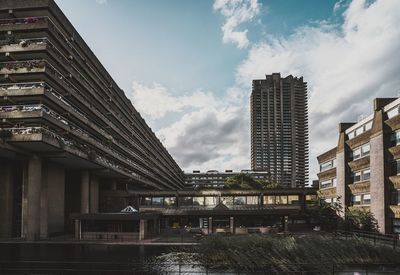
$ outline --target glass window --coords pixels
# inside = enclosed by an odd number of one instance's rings
[[[305,200],[306,198],[306,203],[311,203],[313,202],[317,199],[317,195],[306,195],[306,196]]]
[[[320,188],[327,188],[332,187],[332,179],[328,179],[330,180],[327,180],[320,182]]]
[[[144,199],[143,197],[142,204],[145,205],[151,205],[151,198],[149,197],[145,197]]]
[[[257,196],[247,196],[247,204],[250,205],[258,205],[259,201],[259,197]]]
[[[276,204],[286,204],[288,203],[287,198],[287,196],[276,196]]]
[[[246,197],[242,196],[235,196],[234,199],[234,204],[237,205],[244,205],[246,202]]]
[[[395,106],[397,107],[390,109],[392,110],[387,111],[387,114],[389,119],[399,114],[399,106]]]
[[[361,147],[361,156],[363,157],[369,155],[370,151],[370,147],[369,143],[364,145]]]
[[[193,205],[196,206],[204,206],[204,197],[193,197]]]
[[[205,199],[205,205],[208,206],[212,206],[217,204],[217,197],[213,196],[206,196]]]
[[[395,166],[396,170],[396,174],[399,175],[400,173],[400,160],[396,160],[396,168]]]
[[[393,133],[391,137],[391,141],[395,144],[393,145],[399,145],[400,143],[400,131],[397,131]]]
[[[355,132],[353,131],[348,134],[349,139],[351,139],[355,137],[354,133],[355,135]]]
[[[397,219],[393,219],[393,232],[396,233],[400,233],[400,220],[398,217]]]
[[[367,131],[371,129],[372,127],[372,121],[367,122],[364,126],[366,132]]]
[[[353,160],[355,160],[361,157],[361,148],[356,148],[358,149],[353,150]]]
[[[337,180],[338,179],[334,178],[333,177],[332,182],[333,187],[336,187],[337,185]]]
[[[357,173],[353,173],[353,182],[357,182],[361,181],[361,172],[355,172]]]
[[[163,205],[163,197],[153,197],[152,200],[152,205]]]
[[[364,129],[363,131],[363,127],[360,127],[356,129],[355,132],[355,136],[357,136],[363,133]]]
[[[221,200],[223,204],[231,206],[232,204],[233,206],[233,196],[228,196],[224,197],[221,197]]]
[[[164,204],[167,206],[171,206],[175,205],[176,201],[176,197],[165,197],[164,200]]]
[[[365,169],[367,170],[362,171],[362,180],[365,181],[370,179],[370,169]]]
[[[191,197],[180,197],[179,200],[179,204],[182,206],[192,206],[193,204],[193,198]]]
[[[275,196],[264,196],[263,198],[263,202],[264,204],[268,204],[272,205],[275,204]]]
[[[361,195],[353,195],[352,197],[352,201],[353,205],[360,205],[361,203]]]
[[[364,194],[363,197],[363,202],[361,203],[366,204],[370,204],[371,200],[371,198],[370,194]]]
[[[299,204],[299,196],[297,195],[289,195],[288,198],[288,204]]]

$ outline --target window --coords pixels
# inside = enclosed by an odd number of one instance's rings
[[[299,204],[299,196],[297,195],[289,195],[288,198],[288,204]]]
[[[179,200],[179,204],[182,206],[192,206],[193,204],[193,198],[191,197],[180,197]]]
[[[348,138],[351,139],[371,129],[372,127],[372,121],[373,120],[369,121],[363,125],[348,133]]]
[[[365,156],[368,156],[370,153],[370,145],[368,144],[370,143],[362,145],[362,146],[355,149],[354,149],[352,154],[353,156],[353,160],[355,160]]]
[[[264,204],[268,204],[272,205],[270,204],[275,204],[275,196],[264,196],[263,201]]]
[[[362,197],[362,204],[370,204],[371,200],[371,195],[369,194],[364,194]]]
[[[164,204],[167,206],[174,206],[176,202],[176,197],[165,197],[164,200]]]
[[[330,169],[336,166],[336,159],[331,159],[333,160],[330,160],[321,164],[320,165],[320,172]]]
[[[250,205],[258,205],[259,201],[259,197],[257,196],[247,196],[247,204]]]
[[[370,179],[370,169],[366,169],[362,171],[360,171],[353,173],[353,183],[364,181],[366,181]]]
[[[397,191],[392,192],[392,199],[391,203],[394,205],[400,205],[400,190],[395,190]]]
[[[394,218],[392,222],[393,224],[393,231],[394,233],[398,233],[399,235],[400,231],[400,220],[399,218],[395,218],[395,220]]]
[[[205,205],[208,206],[212,206],[217,204],[217,197],[212,196],[209,196],[205,197]]]
[[[352,198],[352,204],[355,205],[360,205],[361,203],[361,195],[353,195]]]
[[[398,175],[400,174],[400,160],[396,160],[395,167],[396,172],[395,170],[397,176]]]
[[[226,205],[228,206],[232,206],[233,204],[233,196],[228,196],[224,197],[221,197],[221,202]]]
[[[242,196],[235,196],[234,199],[234,204],[237,205],[245,205],[246,201],[246,197]]]
[[[317,199],[317,195],[306,195],[305,200],[306,198],[306,203],[310,203],[308,204],[315,202]]]
[[[163,197],[153,197],[152,200],[152,205],[163,205]]]
[[[193,197],[193,205],[196,206],[204,206],[204,197]]]
[[[395,117],[393,116],[397,116],[399,113],[399,108],[400,104],[399,106],[397,106],[387,111],[387,114],[389,119]]]
[[[400,143],[400,131],[397,131],[393,133],[391,137],[391,141],[392,141],[394,145],[399,145]]]
[[[325,188],[329,188],[335,186],[336,186],[336,178],[333,179],[325,180],[321,182],[320,183],[320,187],[321,189]]]
[[[142,204],[145,205],[151,205],[151,198],[149,197],[145,197],[144,199],[143,197]]]
[[[288,203],[287,198],[287,196],[276,196],[276,204],[286,204]]]

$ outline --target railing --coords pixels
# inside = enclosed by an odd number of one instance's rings
[[[344,230],[336,230],[334,234],[336,238],[337,237],[341,237],[347,239],[356,237],[357,238],[361,238],[373,242],[375,245],[378,244],[390,245],[395,251],[399,246],[399,238],[400,236],[395,234],[382,234],[378,233],[355,230],[348,231]]]
[[[233,267],[225,268],[219,268],[196,262],[154,262],[150,261],[146,262],[118,261],[105,260],[101,261],[35,261],[18,260],[14,261],[0,261],[0,272],[13,272],[26,272],[31,273],[44,272],[47,274],[55,272],[66,272],[69,274],[81,274],[84,272],[97,272],[100,274],[115,272],[126,274],[140,274],[145,275],[156,274],[175,275],[188,274],[216,274],[223,275],[227,274],[234,275],[241,275],[269,274],[273,275],[284,274],[297,274],[301,275],[312,274],[330,274],[334,275],[338,274],[399,274],[400,268],[398,264],[374,263],[369,264],[359,263],[344,265],[332,263],[322,263],[318,264],[302,263],[290,263],[290,266],[278,265],[271,264],[261,269],[247,270],[249,269],[237,269]]]

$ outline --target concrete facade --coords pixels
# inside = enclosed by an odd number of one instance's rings
[[[373,103],[373,113],[367,117],[356,123],[340,123],[339,128],[339,141],[336,147],[318,156],[320,167],[319,179],[321,196],[328,202],[334,202],[340,197],[343,208],[360,208],[373,213],[381,233],[400,233],[400,111],[400,98],[376,98]]]

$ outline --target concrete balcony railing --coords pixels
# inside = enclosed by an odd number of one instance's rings
[[[48,25],[49,19],[48,17],[27,17],[23,18],[19,18],[1,19],[0,22],[0,31],[13,31],[20,30],[35,29],[39,29],[46,28],[50,25]]]
[[[30,73],[38,73],[43,72],[45,71],[46,63],[44,60],[29,60],[27,61],[15,61],[1,62],[0,65],[0,74],[3,75],[17,74]]]
[[[400,205],[390,205],[389,208],[391,213],[394,218],[400,218]]]
[[[364,182],[359,182],[351,184],[348,184],[348,186],[352,194],[365,193],[369,193],[370,191],[370,182],[368,181],[362,181]]]
[[[33,38],[31,39],[19,39],[14,41],[10,41],[9,44],[5,44],[0,42],[0,53],[24,52],[33,51],[39,51],[44,50],[47,48],[48,42],[47,38]]]

